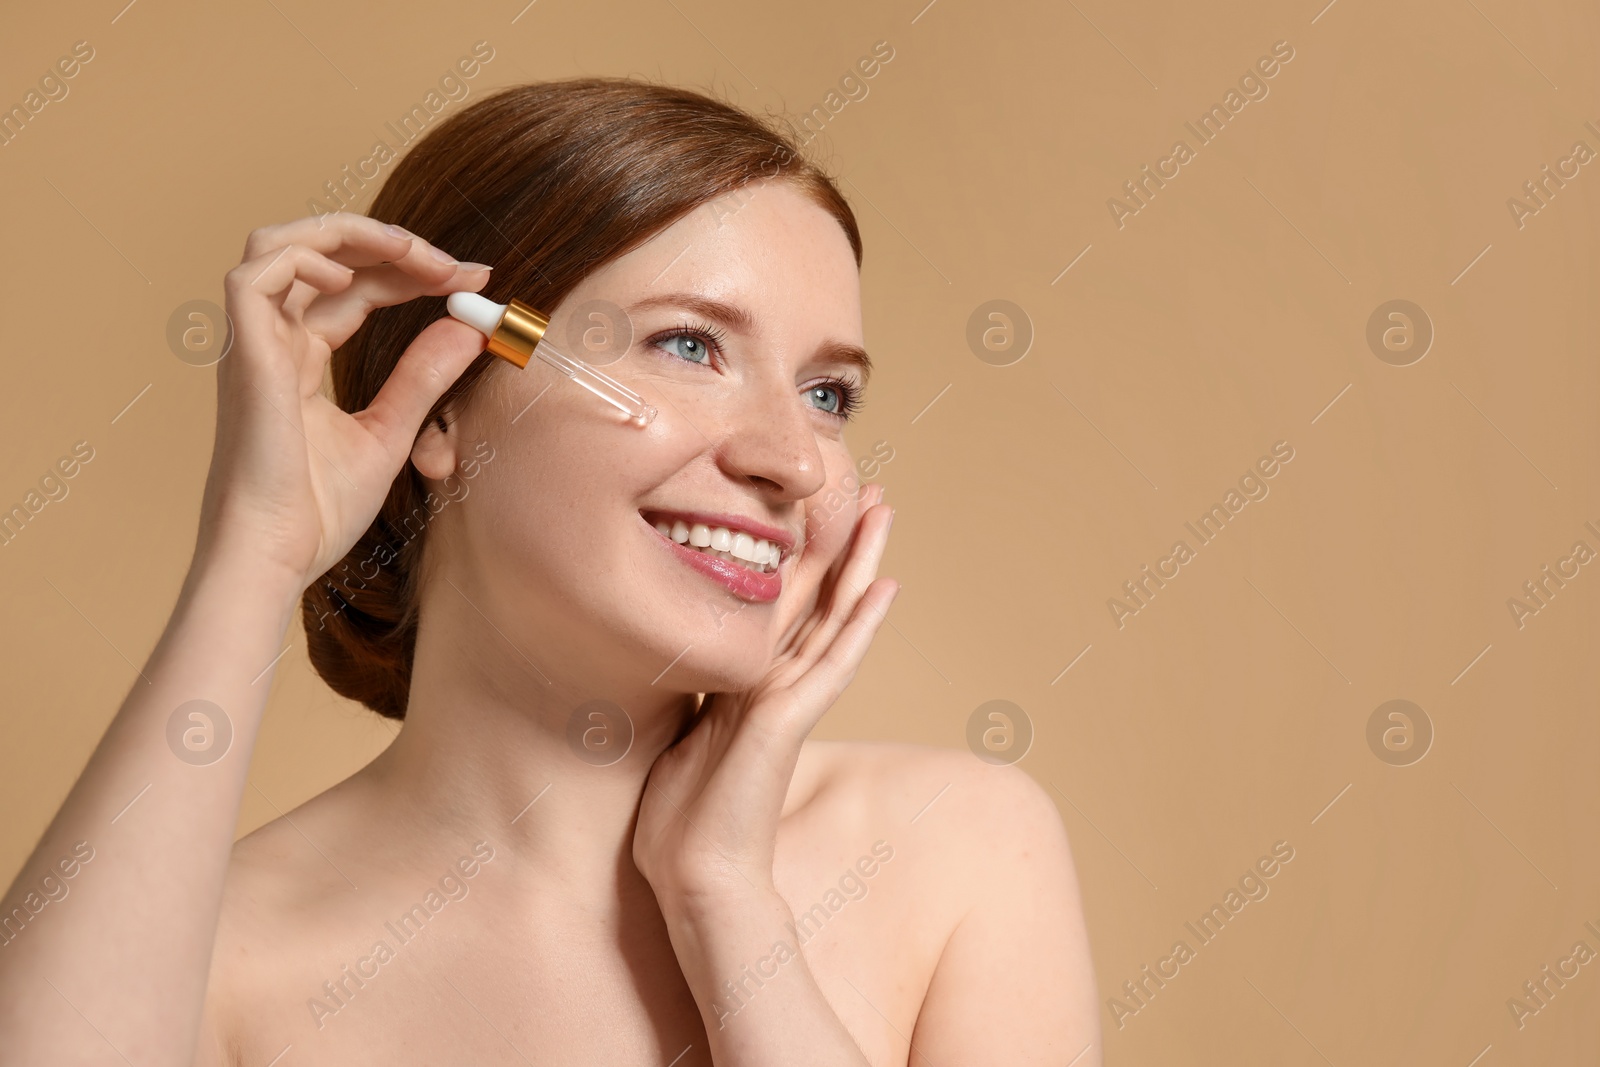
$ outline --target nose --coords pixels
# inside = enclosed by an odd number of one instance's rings
[[[819,492],[827,482],[823,456],[817,442],[815,417],[809,412],[796,387],[777,379],[749,383],[734,402],[735,411],[725,417],[716,446],[716,460],[731,479],[749,482],[773,497],[784,500],[803,500]]]

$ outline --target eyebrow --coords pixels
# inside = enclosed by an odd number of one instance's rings
[[[667,293],[641,300],[630,305],[626,310],[627,314],[663,307],[681,307],[723,324],[736,331],[747,334],[755,331],[755,319],[746,309],[737,305],[691,293]],[[822,343],[817,356],[825,362],[848,364],[857,368],[865,385],[870,379],[873,365],[868,353],[860,346],[833,340]]]

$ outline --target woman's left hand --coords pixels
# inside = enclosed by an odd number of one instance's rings
[[[657,758],[645,787],[633,840],[633,859],[661,899],[685,903],[772,894],[774,846],[779,818],[804,739],[851,682],[900,587],[897,580],[877,577],[894,509],[881,504],[882,486],[863,487],[863,503],[869,502],[840,561],[826,578],[816,607],[777,656],[765,677],[750,690],[709,694],[690,733]]]

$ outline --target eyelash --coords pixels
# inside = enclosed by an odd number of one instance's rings
[[[720,355],[726,334],[723,330],[706,323],[685,321],[673,329],[653,336],[648,342],[653,347],[663,341],[685,336],[693,338]],[[822,411],[846,421],[852,418],[861,408],[864,401],[862,388],[849,380],[831,377],[808,387],[808,391],[829,386],[839,393],[839,411]]]

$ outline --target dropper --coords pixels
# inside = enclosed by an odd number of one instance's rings
[[[447,297],[447,310],[452,317],[476,329],[488,338],[487,350],[522,369],[534,355],[621,411],[640,427],[651,423],[658,410],[628,387],[583,361],[564,355],[555,348],[546,336],[548,316],[513,298],[508,305],[498,304],[474,292],[458,291]]]

